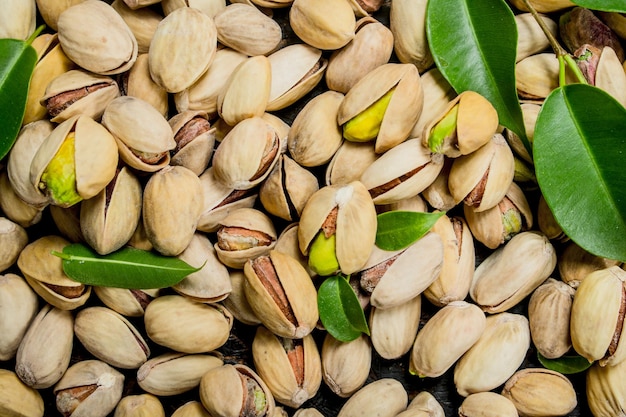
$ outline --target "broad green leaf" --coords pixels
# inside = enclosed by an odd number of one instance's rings
[[[572,4],[573,3],[579,6],[594,10],[604,11],[611,12],[615,12],[626,13],[626,2],[623,0],[572,0]]]
[[[530,152],[530,147],[525,131],[522,114],[517,95],[515,79],[515,69],[517,38],[517,29],[513,13],[504,0],[429,0],[427,8],[426,28],[429,45],[436,64],[443,75],[458,93],[468,90],[478,92],[490,101],[497,111],[500,123],[517,134]]]
[[[322,283],[318,291],[318,307],[321,322],[327,331],[335,338],[340,341],[345,342],[358,338],[361,333],[365,333],[369,335],[369,329],[362,309],[355,293],[347,279],[341,276],[331,276]]]
[[[391,211],[377,215],[377,230],[375,244],[381,249],[391,251],[403,249],[407,247],[425,235],[445,212],[428,213],[405,211]]]
[[[555,359],[550,359],[546,358],[538,352],[537,353],[538,360],[545,368],[564,374],[573,374],[585,371],[587,369],[593,364],[587,360],[587,359],[579,355],[568,355]]]
[[[606,93],[598,88],[582,84],[572,84],[554,90],[546,99],[539,114],[535,128],[534,147],[536,176],[542,193],[556,220],[567,235],[580,246],[592,254],[611,259],[626,261],[626,178],[623,171],[626,149],[626,109]]]
[[[63,258],[63,271],[72,279],[87,285],[135,289],[165,288],[176,284],[188,275],[201,269],[192,267],[185,262],[175,257],[162,256],[153,252],[130,248],[125,248],[107,255],[99,255],[90,248],[81,244],[72,244],[65,247],[62,253],[53,251],[53,255]]]
[[[37,61],[37,54],[31,44],[35,37],[44,29],[41,25],[28,40],[6,39],[0,39],[0,127],[0,159],[4,158],[14,144],[22,124],[31,77]]]

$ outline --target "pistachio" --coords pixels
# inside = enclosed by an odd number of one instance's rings
[[[172,152],[171,164],[183,166],[189,169],[197,175],[201,175],[206,169],[212,155],[215,142],[215,128],[211,126],[208,120],[208,114],[197,111],[187,111],[179,113],[171,118],[169,122],[174,134],[174,139],[177,144],[175,148]]]
[[[0,273],[7,269],[16,262],[21,252],[28,243],[28,236],[24,228],[10,220],[4,217],[0,217]]]
[[[539,228],[549,239],[564,242],[568,241],[569,237],[564,233],[554,217],[542,194],[539,199],[537,211],[537,224]]]
[[[539,104],[555,89],[559,86],[559,67],[558,60],[555,54],[550,52],[535,54],[523,59],[517,63],[515,69],[516,85],[519,96],[524,99],[537,101]],[[566,71],[566,80],[571,83],[576,79],[570,71]]]
[[[322,374],[325,384],[337,395],[343,398],[347,398],[351,396],[364,385],[369,375],[372,358],[372,352],[370,340],[366,335],[362,334],[357,338],[349,342],[342,342],[327,333],[323,342],[321,353],[322,367]]]
[[[44,413],[44,401],[39,392],[23,383],[14,372],[4,369],[0,369],[0,414],[5,416],[36,417],[43,417]]]
[[[289,18],[291,27],[297,36],[306,43],[316,48],[324,50],[335,50],[344,46],[354,38],[356,19],[353,10],[347,1],[323,0],[312,3],[305,0],[294,0],[289,11]]]
[[[8,273],[4,275],[0,275],[0,332],[4,335],[0,341],[0,360],[7,361],[14,357],[24,335],[27,331],[31,322],[38,312],[38,299],[35,293],[31,289],[23,278],[15,274]]]
[[[454,160],[450,158],[444,158],[442,166],[434,181],[424,189],[420,195],[434,208],[441,211],[446,211],[451,209],[463,200],[457,201],[452,195],[449,189],[448,183],[450,170]]]
[[[230,273],[230,279],[232,287],[232,290],[228,297],[223,300],[222,303],[232,314],[238,321],[248,325],[256,325],[262,323],[260,321],[252,309],[245,295],[244,287],[246,279],[244,272],[241,270],[232,270]]]
[[[589,9],[581,7],[575,7],[560,16],[559,23],[559,33],[564,44],[572,53],[585,44],[589,44],[601,50],[606,46],[612,48],[616,53],[620,62],[624,62],[625,53],[616,34],[606,25]]]
[[[349,184],[350,182],[359,180],[363,173],[378,157],[374,150],[374,146],[369,143],[361,143],[344,141],[334,154],[327,166],[325,180],[326,178],[326,185],[342,185]]]
[[[175,10],[182,7],[192,7],[200,10],[208,16],[213,18],[217,13],[226,7],[226,0],[162,0],[161,4],[164,14],[168,15]]]
[[[364,386],[354,393],[342,407],[339,412],[338,417],[355,417],[361,415],[372,413],[381,417],[392,417],[405,410],[408,402],[408,395],[401,383],[395,379],[389,378],[382,378]]]
[[[414,64],[421,73],[433,65],[434,61],[428,45],[426,34],[426,7],[427,1],[421,0],[401,0],[393,3],[390,12],[390,27],[394,37],[394,50],[400,62],[405,63]]]
[[[463,401],[459,409],[459,417],[518,417],[517,409],[511,400],[504,396],[493,392],[488,391],[486,392],[481,392],[469,395]]]
[[[280,25],[274,20],[264,14],[255,7],[246,4],[236,3],[227,6],[218,12],[214,17],[218,41],[222,44],[248,56],[265,55],[276,49],[279,45],[282,39],[282,31]]]
[[[70,7],[76,4],[81,3],[86,0],[36,0],[37,8],[44,21],[52,30],[57,31],[58,29],[58,19],[61,13]]]
[[[369,320],[370,336],[372,345],[378,354],[385,359],[398,359],[409,351],[415,339],[419,325],[421,310],[421,296],[419,295],[412,299],[394,307],[384,309],[380,309],[375,307],[371,308],[369,315]]]
[[[626,74],[623,68],[622,63],[619,59],[616,53],[612,48],[605,46],[601,52],[595,76],[595,86],[605,91],[623,105],[626,105],[626,95],[623,90],[626,85]]]
[[[104,305],[122,315],[128,317],[141,317],[145,314],[145,309],[152,300],[157,297],[160,290],[148,290],[128,289],[100,286],[95,286],[93,289],[96,295]]]
[[[0,171],[0,210],[3,212],[7,219],[24,228],[34,225],[40,222],[43,216],[43,210],[35,207],[27,203],[17,195],[9,180],[6,170]]]
[[[554,12],[562,10],[570,7],[575,5],[569,0],[530,0],[530,4],[535,8],[537,12],[544,13]],[[525,5],[523,0],[511,0],[511,2],[518,10],[529,11]]]
[[[626,403],[624,394],[626,389],[623,373],[626,368],[626,361],[623,361],[613,366],[601,366],[597,363],[593,364],[586,373],[586,394],[587,402],[591,411],[594,416],[619,416],[626,407]]]
[[[427,391],[422,391],[414,397],[408,405],[406,410],[396,415],[396,417],[445,417],[444,411],[441,405],[433,395]]]
[[[139,54],[135,63],[131,69],[120,76],[118,82],[123,95],[134,97],[142,100],[150,104],[163,116],[167,116],[169,110],[168,95],[167,91],[153,80],[150,74],[149,67],[149,57],[147,53]]]
[[[530,144],[533,144],[535,126],[539,111],[541,108],[540,104],[523,102],[520,106],[522,110],[522,114],[525,128],[526,135]],[[517,134],[508,129],[504,131],[507,142],[516,155],[523,159],[526,162],[532,164],[532,159],[526,148]]]
[[[4,12],[0,20],[0,38],[8,38],[26,40],[35,29],[37,8],[35,1],[30,1],[11,0],[6,2]]]
[[[163,406],[160,401],[156,396],[149,394],[140,394],[136,395],[131,395],[123,397],[118,404],[115,409],[114,417],[165,417],[165,412]]]
[[[212,417],[204,407],[201,402],[197,401],[189,401],[176,409],[172,415],[172,417]]]
[[[420,78],[424,97],[424,102],[429,104],[424,106],[416,123],[413,127],[409,136],[411,138],[420,138],[423,133],[425,126],[431,123],[434,118],[440,116],[456,95],[454,90],[440,72],[438,68],[434,67],[420,74]]]
[[[145,1],[129,0],[114,0],[111,5],[129,27],[137,41],[139,54],[146,54],[149,49],[150,43],[158,25],[162,19],[161,15],[150,7],[141,7]],[[146,2],[154,4],[156,0],[149,0]]]
[[[545,50],[549,46],[549,42],[542,29],[531,13],[521,13],[514,16],[518,34],[516,63],[527,57]],[[553,36],[557,35],[557,23],[548,16],[544,15],[538,16],[543,22]]]
[[[82,204],[77,204],[66,208],[54,205],[49,206],[49,211],[53,221],[62,236],[73,243],[77,243],[84,242],[85,240],[80,227],[80,208]]]
[[[592,272],[599,270],[608,268],[612,266],[620,266],[622,263],[616,260],[612,260],[594,255],[588,252],[579,246],[574,242],[568,242],[557,261],[557,265],[561,279],[570,286],[577,289],[583,279]]]

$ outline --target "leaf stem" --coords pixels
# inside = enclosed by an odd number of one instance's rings
[[[41,24],[43,25],[38,26],[35,30],[29,37],[29,38],[25,40],[26,45],[31,45],[35,38],[43,31],[46,26],[46,25]]]

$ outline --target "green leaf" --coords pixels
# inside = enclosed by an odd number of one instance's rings
[[[425,235],[445,212],[428,213],[405,211],[390,211],[378,215],[377,220],[376,245],[381,249],[391,251],[403,249],[409,246]]]
[[[615,12],[626,13],[626,3],[622,0],[572,0],[572,4],[573,3],[579,6],[594,10],[604,11],[611,12]]]
[[[517,41],[517,29],[513,13],[504,0],[429,0],[427,8],[426,23],[426,30],[430,48],[436,64],[443,75],[458,93],[468,90],[478,92],[491,102],[498,113],[500,122],[519,136],[530,153],[530,146],[526,135],[515,83],[515,68]]]
[[[38,58],[35,50],[30,44],[45,26],[40,26],[28,40],[6,39],[0,39],[0,127],[0,159],[4,158],[13,145],[19,133],[24,115],[30,81]]]
[[[359,302],[356,294],[345,277],[335,275],[328,278],[322,283],[318,291],[318,308],[321,321],[326,330],[336,339],[343,342],[347,342],[355,339],[359,337],[361,333],[365,333],[369,335],[369,329],[362,309]]]
[[[64,272],[72,279],[87,285],[135,289],[165,288],[176,284],[188,275],[202,268],[194,268],[178,258],[159,255],[153,252],[130,248],[125,248],[107,255],[99,255],[87,246],[80,244],[72,244],[65,247],[62,252],[53,252],[52,254],[62,258]]]
[[[593,364],[585,358],[579,355],[569,355],[554,359],[550,359],[546,358],[538,352],[537,353],[538,360],[545,368],[564,374],[573,374],[583,372]]]
[[[575,242],[590,253],[606,258],[626,261],[626,176],[624,172],[624,154],[626,150],[626,109],[606,93],[598,88],[582,84],[572,84],[554,90],[546,99],[538,116],[534,139],[535,169],[538,183],[547,203],[563,231]]]

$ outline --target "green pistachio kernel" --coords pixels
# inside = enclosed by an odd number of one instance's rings
[[[336,238],[334,234],[327,238],[325,236],[323,231],[320,231],[311,245],[309,251],[309,267],[319,275],[324,276],[330,275],[339,269],[339,264],[336,255]]]
[[[516,234],[520,232],[522,228],[522,220],[521,213],[516,209],[512,208],[502,213],[502,224],[503,222],[505,240],[512,238]]]
[[[395,86],[368,108],[351,119],[343,125],[343,137],[348,140],[358,142],[366,142],[375,139],[379,132],[381,124],[392,95],[395,90]]]
[[[254,397],[255,411],[256,415],[262,415],[265,410],[266,410],[267,406],[267,401],[265,393],[264,393],[260,387],[259,388],[254,390]]]
[[[64,207],[69,207],[81,201],[82,197],[78,193],[76,189],[76,184],[75,161],[74,155],[75,147],[75,136],[72,131],[62,143],[59,149],[46,168],[41,177],[39,188],[46,191],[53,200],[53,204]]]
[[[458,109],[458,103],[434,126],[430,133],[428,140],[428,144],[431,152],[440,153],[445,145],[446,141],[452,139],[456,132]]]

